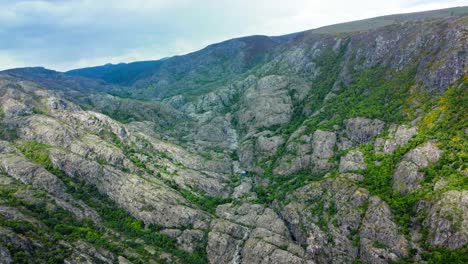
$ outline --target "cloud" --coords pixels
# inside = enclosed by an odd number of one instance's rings
[[[354,1],[282,0],[190,0],[102,0],[98,1],[86,0],[28,0],[10,1],[0,0],[0,69],[23,66],[34,66],[41,65],[53,69],[64,70],[102,64],[154,59],[194,51],[212,43],[235,37],[255,34],[278,35],[290,33],[336,23],[388,14],[426,10],[468,4],[466,0],[448,0],[444,1],[430,0],[392,0],[382,1],[358,0]]]

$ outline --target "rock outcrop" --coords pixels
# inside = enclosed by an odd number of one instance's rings
[[[424,174],[419,170],[428,166],[429,164],[437,161],[442,153],[440,149],[432,142],[428,142],[423,145],[411,150],[404,156],[403,161],[400,162],[393,176],[393,189],[399,193],[404,194],[412,192],[420,188],[420,183],[424,177]]]

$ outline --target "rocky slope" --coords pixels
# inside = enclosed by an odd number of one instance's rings
[[[467,107],[468,7],[451,9],[384,17],[338,25],[277,37],[255,36],[231,40],[213,45],[194,53],[158,61],[80,69],[65,73],[38,68],[12,69],[0,73],[0,263],[64,263],[292,263],[466,263],[468,234]]]

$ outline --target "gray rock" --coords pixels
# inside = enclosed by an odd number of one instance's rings
[[[57,178],[57,177],[38,165],[29,161],[25,158],[14,154],[0,154],[0,169],[12,177],[26,184],[30,184],[33,186],[44,190],[59,197],[61,197],[65,191],[65,186],[61,180]]]
[[[77,241],[75,245],[73,245],[73,249],[74,249],[72,254],[69,258],[64,261],[64,263],[68,264],[91,263],[99,263],[112,264],[116,260],[116,256],[112,253],[106,250],[100,248],[96,248],[90,244],[86,242],[82,241]]]
[[[428,210],[428,215],[423,224],[428,228],[429,234],[427,241],[430,245],[445,247],[451,249],[456,249],[461,248],[468,243],[468,191],[456,191],[452,190],[442,194],[440,198],[433,201],[433,205]]]
[[[70,177],[77,177],[87,182],[96,186],[100,192],[107,195],[136,217],[142,220],[147,224],[157,224],[166,227],[186,226],[201,221],[205,221],[209,218],[208,215],[200,210],[194,209],[188,206],[189,203],[177,193],[163,184],[161,181],[153,177],[151,179],[131,174],[125,173],[108,166],[104,167],[96,162],[89,161],[75,154],[65,152],[61,150],[52,150],[50,156],[51,160],[54,166],[62,170]],[[135,188],[139,190],[139,193],[134,192]]]
[[[132,264],[132,262],[127,259],[126,258],[122,256],[118,256],[118,263],[121,264]]]
[[[9,264],[13,262],[11,255],[9,251],[5,246],[0,243],[0,264]]]
[[[226,204],[218,206],[216,212],[217,216],[240,224],[250,226],[261,227],[284,236],[287,237],[289,233],[284,223],[272,209],[268,208],[258,204],[253,204],[245,203],[239,206],[235,206],[231,204]]]
[[[205,239],[205,236],[204,231],[200,230],[187,229],[189,230],[185,230],[177,237],[177,241],[178,247],[187,252],[192,253],[196,250],[195,249],[202,246]]]
[[[424,174],[420,172],[420,168],[426,168],[429,164],[438,160],[442,152],[433,142],[428,142],[423,145],[417,147],[406,154],[403,159],[399,164],[393,176],[393,189],[401,194],[406,194],[414,191],[420,188],[420,182],[424,179]]]
[[[410,139],[417,134],[417,128],[415,127],[409,127],[405,125],[401,125],[396,128],[390,129],[390,132],[389,139],[385,141],[385,143],[383,147],[383,151],[386,153],[393,153],[398,146],[402,146],[409,142]]]
[[[375,120],[359,117],[349,119],[344,122],[346,135],[352,140],[358,143],[368,143],[374,136],[378,134],[383,130],[384,126],[384,122],[377,119],[373,119]]]
[[[208,236],[207,253],[207,257],[210,263],[214,264],[221,263],[240,263],[239,260],[241,253],[241,248],[242,240],[237,240],[228,235],[222,233],[214,232],[210,232]]]
[[[256,148],[258,152],[262,155],[269,156],[274,154],[280,145],[284,143],[284,139],[280,136],[269,136],[268,133],[263,133],[257,137]]]
[[[424,144],[424,145],[416,147],[416,148],[410,151],[405,155],[404,159],[407,160],[411,161],[417,165],[422,168],[426,167],[431,163],[436,162],[440,157],[442,153],[442,151],[432,142],[428,142]]]
[[[349,152],[344,156],[342,158],[341,156],[339,170],[341,172],[345,172],[359,170],[363,170],[367,168],[367,166],[365,163],[364,157],[362,153],[358,150],[353,150]]]
[[[360,229],[360,246],[361,250],[360,255],[363,260],[372,263],[385,263],[398,261],[402,258],[408,256],[408,242],[403,235],[400,234],[398,226],[393,221],[389,206],[377,196],[374,196],[369,199],[369,206]]]
[[[424,178],[424,174],[420,172],[418,166],[412,162],[408,161],[403,161],[399,163],[399,164],[393,176],[393,189],[401,194],[406,194],[414,191],[420,188],[420,181]]]
[[[253,129],[265,127],[266,128],[276,125],[287,123],[290,120],[292,112],[292,102],[287,89],[288,82],[285,77],[272,75],[261,78],[256,85],[248,88],[242,99],[242,107],[238,114],[239,123],[243,124],[248,127],[249,132]]]
[[[313,134],[312,145],[313,152],[311,157],[314,164],[315,169],[321,171],[329,169],[334,165],[329,162],[329,158],[333,157],[334,151],[333,152],[336,142],[336,135],[334,132],[330,132],[318,130]]]
[[[240,185],[235,188],[233,193],[232,196],[234,198],[239,198],[250,193],[252,189],[253,185],[252,184],[252,180],[250,179],[245,179],[247,180],[243,180]]]

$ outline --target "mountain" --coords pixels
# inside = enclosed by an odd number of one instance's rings
[[[383,263],[468,263],[468,224],[468,90],[468,7],[388,16],[340,24],[282,36],[249,36],[214,44],[196,52],[163,60],[100,66],[69,71],[64,73],[42,68],[21,68],[0,72],[0,259],[5,263]]]

